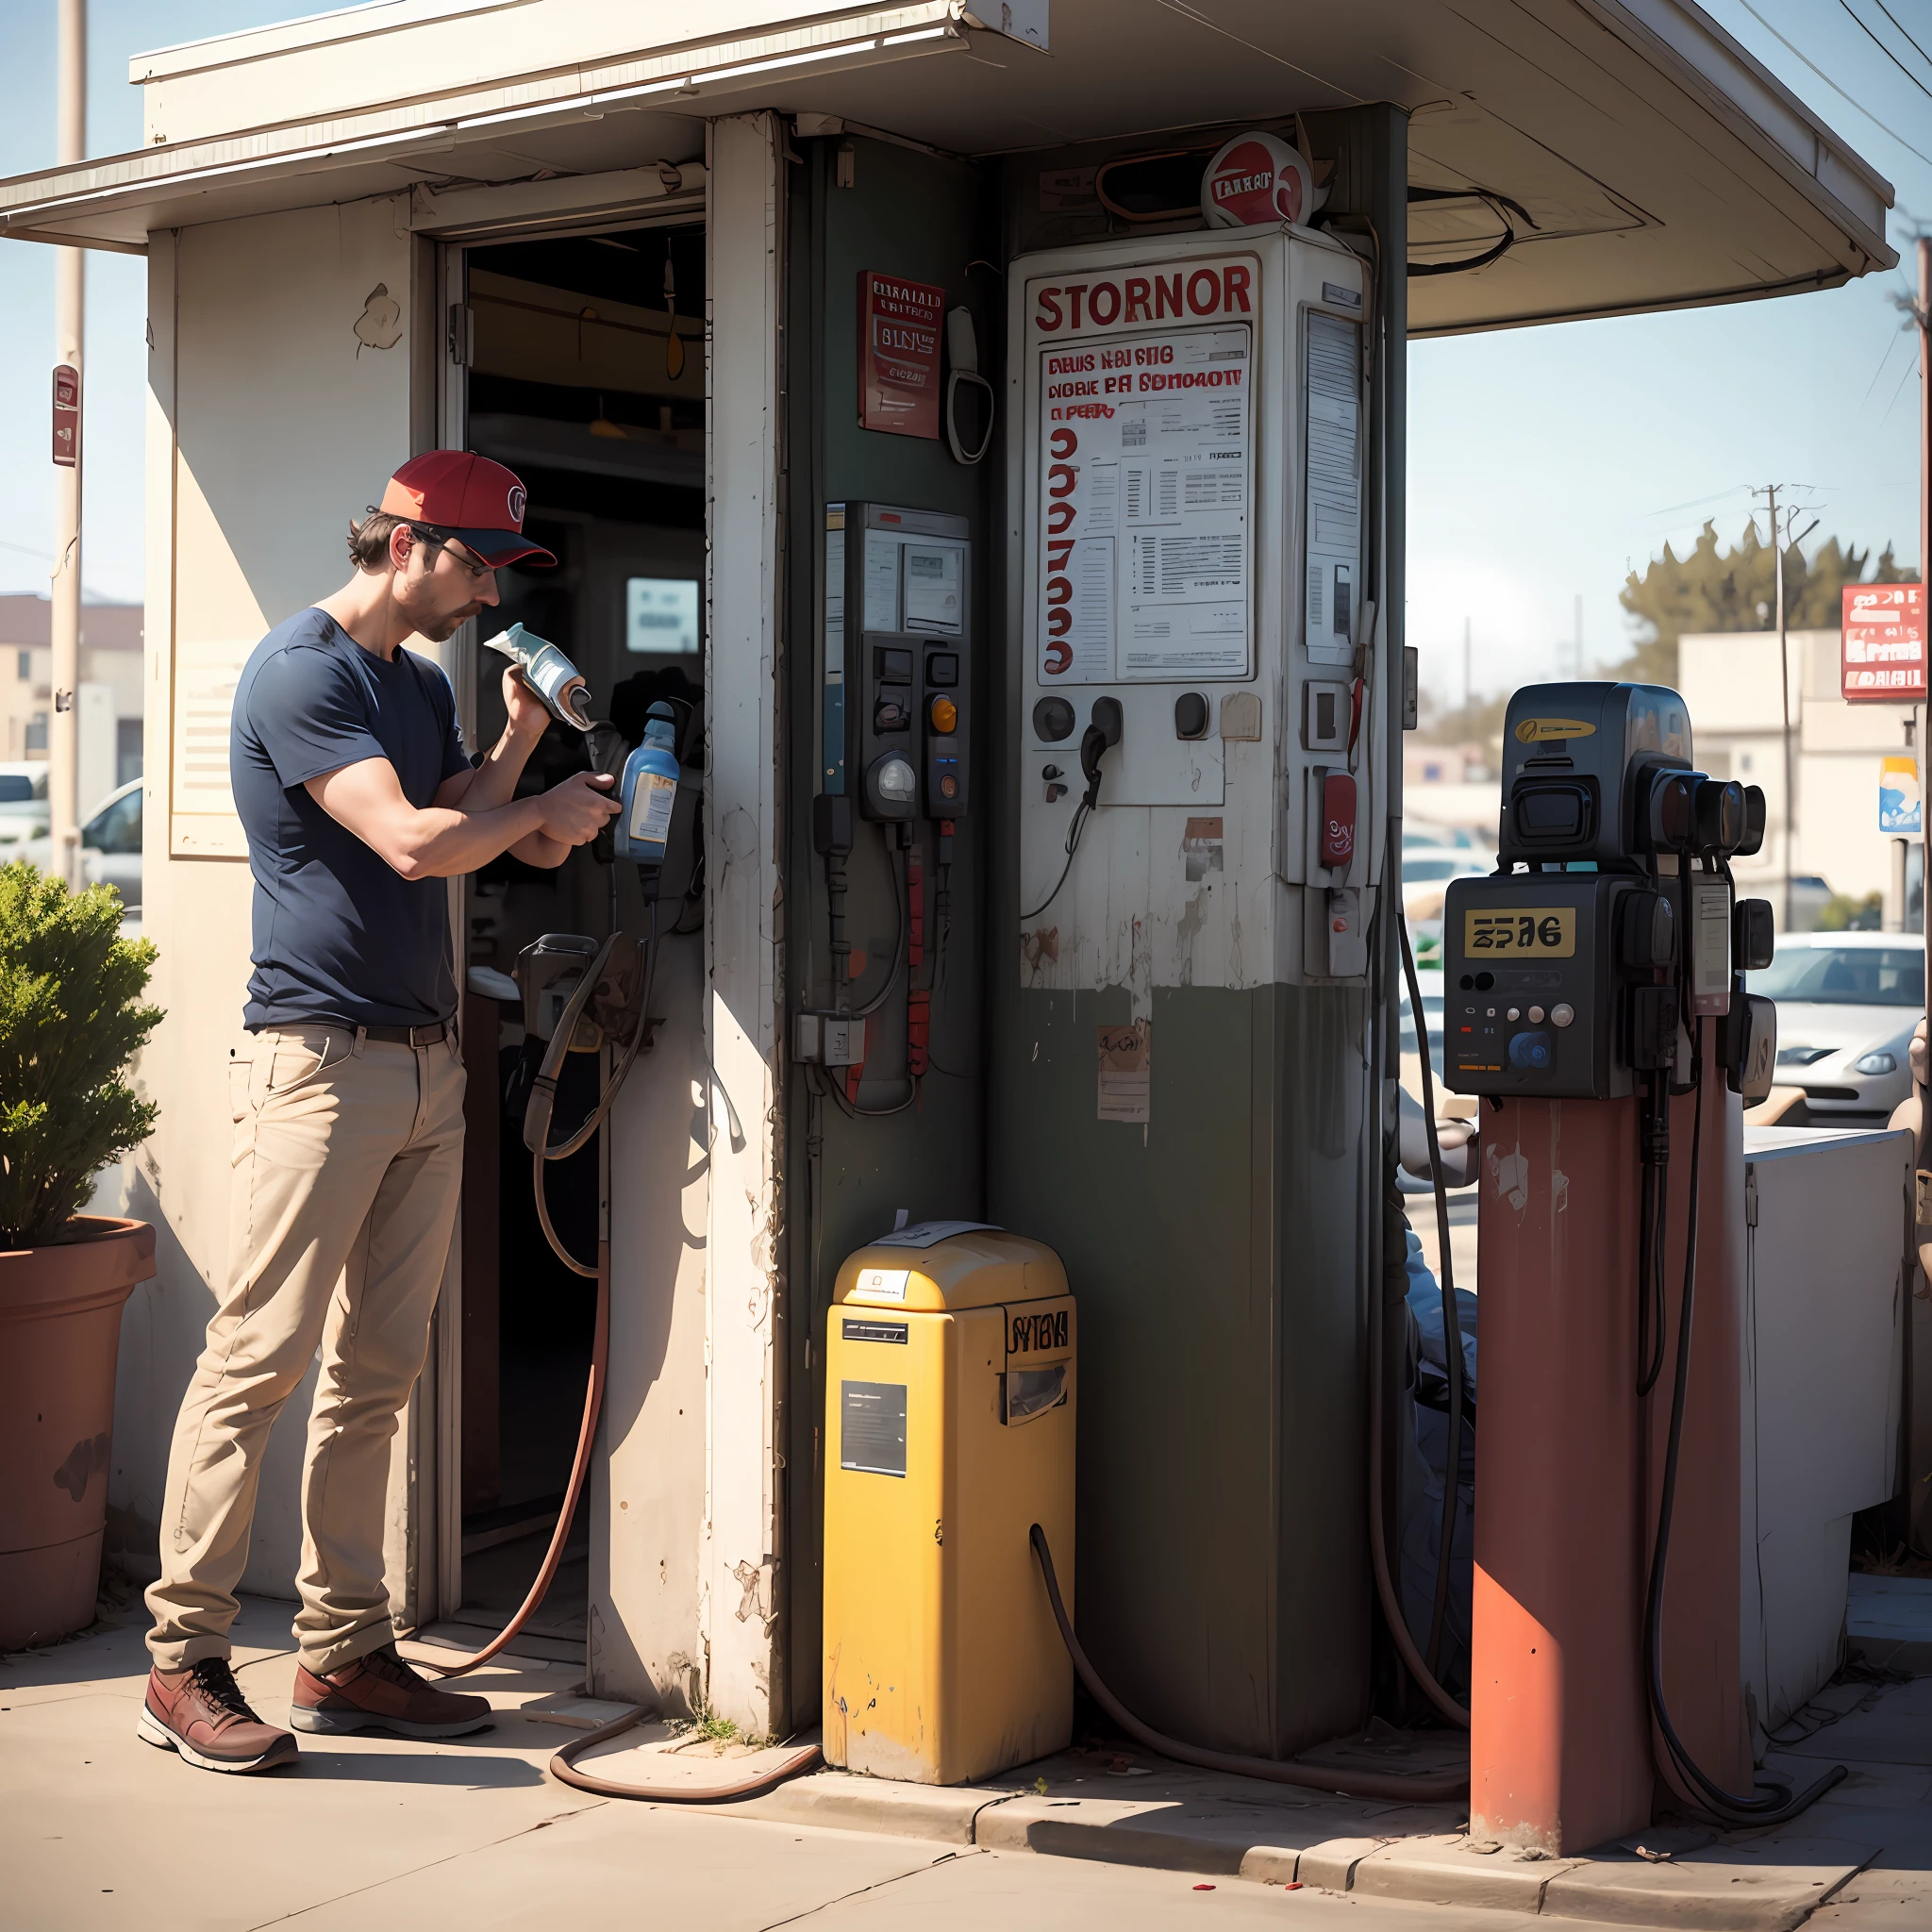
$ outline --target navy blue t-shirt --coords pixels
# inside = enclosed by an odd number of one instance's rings
[[[441,668],[402,649],[388,662],[362,647],[326,613],[312,606],[276,626],[256,646],[237,684],[231,724],[231,781],[254,874],[253,962],[243,1022],[249,1030],[315,1024],[415,1025],[450,1018],[457,1001],[449,962],[445,879],[407,880],[310,797],[305,781],[370,758],[388,758],[411,804],[425,808],[445,778],[469,768],[456,716],[455,693]]]

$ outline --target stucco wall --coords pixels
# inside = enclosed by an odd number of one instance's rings
[[[176,1411],[226,1272],[230,1126],[225,1063],[238,1034],[249,960],[250,879],[245,863],[230,858],[170,858],[171,726],[176,660],[184,646],[249,641],[341,583],[346,574],[343,530],[408,452],[408,351],[362,346],[351,329],[375,282],[405,301],[409,288],[408,242],[389,199],[193,227],[153,237],[149,258],[150,350],[147,443],[146,796],[143,865],[144,929],[160,950],[152,993],[168,1014],[138,1069],[142,1087],[160,1103],[160,1119],[128,1182],[127,1210],[156,1223],[159,1274],[133,1294],[124,1322],[110,1498],[110,1550],[135,1576],[153,1575],[168,1446]],[[299,1552],[298,1476],[313,1370],[271,1438],[244,1589],[291,1597]]]

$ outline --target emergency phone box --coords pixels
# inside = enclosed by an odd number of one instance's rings
[[[857,1252],[841,1267],[829,1313],[825,1434],[824,1753],[828,1763],[869,1774],[934,1785],[971,1782],[1063,1748],[1071,1741],[1073,1673],[1028,1538],[1034,1523],[1044,1530],[1069,1612],[1073,1613],[1076,1313],[1059,1257],[1043,1245],[991,1228],[958,1223],[917,1225]]]

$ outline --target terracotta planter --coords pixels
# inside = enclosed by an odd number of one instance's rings
[[[123,1308],[134,1286],[155,1274],[155,1231],[143,1222],[81,1216],[82,1238],[68,1243],[0,1252],[0,1650],[51,1641],[93,1621],[104,1537],[118,1343]]]

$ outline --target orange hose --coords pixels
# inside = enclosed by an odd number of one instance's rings
[[[682,1786],[660,1787],[628,1784],[598,1777],[575,1769],[576,1755],[645,1721],[649,1714],[640,1709],[591,1731],[555,1754],[548,1764],[551,1774],[566,1784],[599,1795],[673,1803],[718,1803],[754,1796],[791,1777],[811,1770],[822,1758],[818,1744],[799,1746],[777,1763],[750,1777],[732,1783],[697,1789]]]
[[[607,1379],[609,1333],[609,1244],[608,1236],[599,1241],[593,1349],[581,1427],[562,1508],[541,1567],[524,1602],[502,1631],[479,1651],[454,1664],[430,1663],[425,1666],[446,1678],[468,1674],[497,1656],[524,1627],[541,1603],[557,1574],[587,1476]]]

